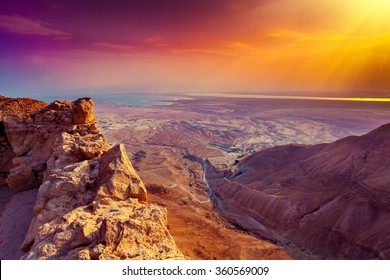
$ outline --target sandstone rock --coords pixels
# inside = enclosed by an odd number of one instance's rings
[[[96,129],[96,125],[93,113],[93,101],[89,98],[84,99],[79,99],[75,102],[65,101],[57,101],[42,109],[31,113],[25,118],[5,117],[4,124],[9,143],[12,147],[12,152],[16,154],[19,158],[19,163],[14,165],[6,171],[10,173],[9,180],[14,190],[20,191],[37,186],[43,182],[46,174],[46,168],[47,164],[57,162],[57,168],[61,168],[65,164],[76,162],[101,156],[105,152],[110,148],[101,134]],[[24,162],[23,164],[32,168],[21,171],[20,162]],[[77,121],[73,120],[76,115]],[[52,158],[53,153],[57,156]],[[31,179],[31,183],[26,182]],[[25,185],[21,182],[25,180]],[[34,176],[36,180],[32,180]]]
[[[74,101],[57,101],[37,111],[24,110],[22,114],[4,115],[4,135],[0,135],[0,155],[5,155],[0,161],[4,164],[0,173],[7,177],[6,181],[13,190],[25,194],[27,189],[40,185],[34,207],[35,215],[32,219],[21,248],[25,252],[24,259],[170,259],[184,258],[176,246],[166,227],[166,209],[156,205],[146,204],[147,196],[145,187],[130,163],[123,145],[117,145],[111,149],[97,129],[93,109],[93,101],[89,98],[84,98]],[[1,96],[0,103],[5,102]]]
[[[13,191],[18,192],[33,188],[35,188],[39,185],[34,174],[33,169],[29,166],[23,166],[25,167],[18,168],[18,170],[14,169],[12,173],[7,177],[6,181],[8,185]]]
[[[96,199],[99,199],[103,197],[114,197],[118,199],[124,200],[128,198],[137,198],[141,201],[146,201],[147,197],[145,187],[137,174],[133,168],[128,158],[123,145],[117,145],[106,153],[100,160],[100,175],[97,184],[99,189],[97,193]]]
[[[123,145],[117,145],[99,158],[66,165],[62,168],[50,171],[46,181],[40,186],[35,207],[36,218],[32,222],[22,248],[28,252],[23,258],[28,259],[152,259],[183,258],[166,228],[166,210],[158,205],[146,205],[146,190],[138,176],[129,163]]]
[[[0,173],[4,173],[9,172],[9,171],[12,167],[12,160],[15,156],[15,154],[12,150],[11,146],[7,143],[3,144],[0,144]]]
[[[76,100],[73,104],[74,108],[74,113],[72,117],[72,120],[74,124],[83,124],[88,123],[95,122],[95,117],[93,113],[93,105],[94,105],[91,99],[92,98],[84,98]]]
[[[70,183],[63,175],[63,182],[57,187],[49,188],[41,187],[37,202],[43,197],[44,208],[35,206],[35,211],[39,213],[29,229],[31,233],[25,242],[25,248],[32,244],[31,250],[25,255],[25,259],[60,259],[64,258],[69,259],[152,259],[183,258],[183,255],[179,252],[166,228],[166,210],[156,205],[148,205],[139,203],[136,199],[119,200],[106,197],[89,203],[82,200],[87,197],[94,198],[87,193],[94,193],[93,189],[85,191],[83,195],[73,199],[68,199],[63,193],[77,193],[77,186],[82,188],[84,184],[76,183]],[[76,172],[80,171],[81,165],[77,164],[76,168],[71,168]],[[77,207],[79,203],[87,206]],[[57,177],[52,180],[57,181]],[[48,189],[45,193],[43,189]]]
[[[30,113],[46,107],[48,104],[44,102],[35,100],[28,98],[9,98],[2,96],[0,99],[0,124],[4,119],[6,117],[13,117],[24,118],[28,117]]]
[[[95,225],[101,223],[101,215],[95,213],[95,209],[102,209],[109,213],[114,213],[120,208],[133,209],[137,203],[129,198],[135,198],[142,202],[146,201],[146,189],[129,162],[123,145],[117,145],[107,152],[100,158],[73,163],[66,162],[62,169],[55,169],[50,171],[46,181],[40,186],[39,191],[34,209],[37,216],[33,221],[22,247],[26,251],[31,250],[26,258],[76,258],[78,254],[75,250],[83,244],[89,244],[96,241],[98,229]],[[146,206],[140,207],[143,211],[137,211],[137,219],[150,216],[149,212],[150,207],[154,209],[153,213],[157,213],[153,219],[159,222],[170,245],[174,244],[162,221],[166,221],[165,212],[157,206]],[[122,218],[124,225],[117,220],[107,219],[116,223],[104,228],[105,232],[122,231],[129,220],[129,212]],[[104,249],[104,258],[127,258],[122,251],[115,246],[115,251],[107,240],[103,242],[112,249]],[[47,244],[47,235],[51,241],[59,226],[63,229],[63,219],[73,225],[64,229],[63,235],[56,235],[55,244]],[[125,243],[127,247],[133,241],[128,241],[130,236],[121,236],[116,242]],[[71,256],[57,247],[69,247],[73,250]],[[91,220],[90,223],[75,223],[74,220],[80,219],[84,222],[87,218]],[[153,252],[143,249],[143,259]],[[181,256],[175,246],[176,257]],[[94,253],[90,258],[101,258]],[[87,258],[86,251],[79,256]],[[90,215],[93,208],[95,215]],[[145,219],[144,226],[149,226]],[[105,235],[99,239],[109,237]],[[42,240],[40,236],[46,236]],[[117,205],[126,205],[122,207]]]
[[[8,98],[0,95],[0,186],[6,185],[6,179],[9,173],[13,166],[12,161],[15,156],[16,156],[8,140],[5,130],[4,119],[8,117],[14,117],[23,118],[28,117],[29,114],[48,105],[43,102],[34,100],[27,98]]]

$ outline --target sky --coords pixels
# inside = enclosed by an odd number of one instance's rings
[[[390,97],[390,0],[198,0],[163,0],[155,1],[109,0],[105,1],[91,0],[0,0],[0,94],[11,96],[61,95],[68,94],[84,95],[125,93],[221,93],[248,94],[371,97]]]

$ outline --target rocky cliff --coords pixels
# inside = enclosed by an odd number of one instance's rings
[[[263,150],[241,161],[236,172],[219,172],[210,168],[208,173],[209,183],[216,196],[216,202],[223,213],[237,224],[246,229],[286,246],[292,256],[298,258],[359,259],[390,259],[390,123],[362,136],[353,136],[342,139],[333,143],[309,146],[295,145],[282,146]]]
[[[89,98],[82,98],[73,102],[65,101],[57,101],[49,105],[30,100],[0,98],[1,120],[1,171],[0,190],[13,198],[3,201],[0,222],[0,242],[6,250],[12,251],[17,244],[25,253],[21,259],[180,259],[184,257],[176,246],[166,227],[167,219],[166,209],[159,206],[147,203],[147,192],[142,182],[133,168],[122,145],[110,147],[98,130],[93,112],[93,101]],[[27,233],[23,234],[24,239],[21,245],[9,240],[13,232],[23,228],[28,220],[32,217]],[[33,212],[26,208],[21,207],[21,194],[32,194],[34,199],[29,195],[29,200],[34,201]],[[19,254],[3,253],[1,258],[11,258]],[[13,192],[4,190],[9,187]],[[38,187],[38,192],[32,191]]]
[[[27,98],[20,98],[16,99],[0,96],[0,187],[6,185],[6,179],[8,175],[11,168],[13,167],[12,160],[15,156],[15,155],[8,140],[5,132],[4,121],[4,117],[16,117],[23,118],[28,116],[28,114],[36,110],[43,108],[49,104],[43,102],[34,100]]]

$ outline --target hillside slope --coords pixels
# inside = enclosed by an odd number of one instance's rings
[[[365,135],[359,137],[355,136],[344,138],[333,143],[309,146],[297,145],[290,145],[275,147],[258,152],[241,161],[238,165],[238,170],[234,172],[220,172],[210,167],[207,175],[211,187],[216,196],[215,200],[220,210],[232,221],[245,229],[277,242],[285,246],[295,258],[363,259],[390,259],[390,123],[380,127]]]

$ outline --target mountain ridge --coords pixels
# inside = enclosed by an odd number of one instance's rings
[[[328,144],[308,145],[288,145],[269,148],[249,156],[238,163],[236,172],[224,173],[213,170],[209,173],[211,187],[217,196],[220,210],[234,222],[245,229],[284,245],[299,248],[290,254],[296,258],[307,258],[311,255],[301,253],[307,250],[318,258],[341,259],[390,259],[389,237],[390,213],[390,190],[387,185],[390,180],[390,124],[386,124],[362,136],[350,136]],[[246,219],[236,218],[244,215]]]

